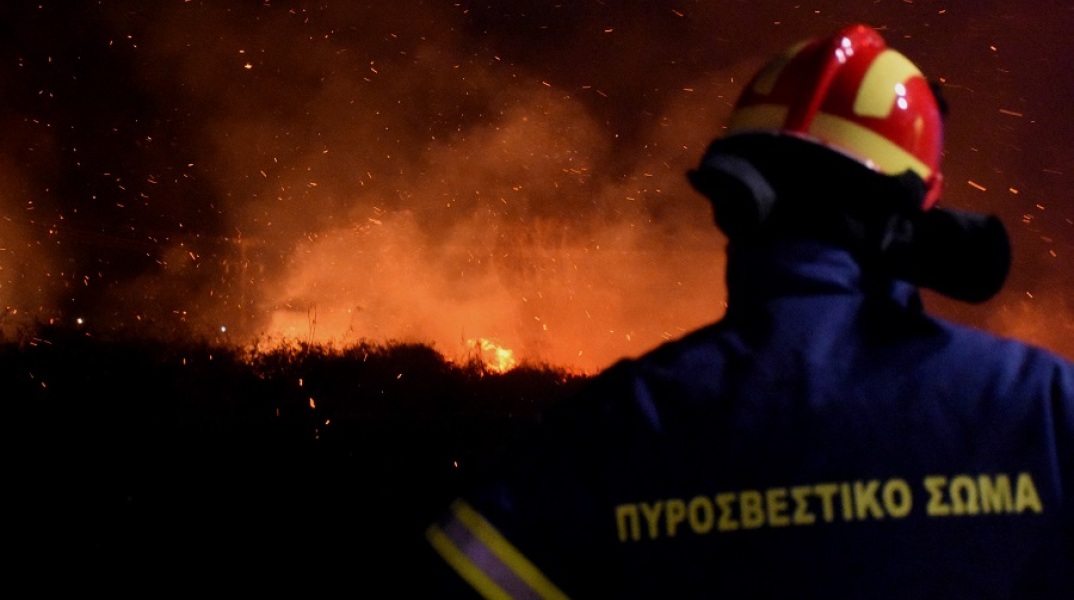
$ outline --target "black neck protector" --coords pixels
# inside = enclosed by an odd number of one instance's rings
[[[687,173],[692,186],[711,200],[716,223],[731,242],[791,237],[815,239],[848,248],[864,268],[974,304],[992,298],[1002,287],[1010,268],[1011,252],[1007,231],[997,217],[938,208],[923,211],[920,207],[926,191],[922,179],[910,171],[898,176],[889,176],[870,170],[848,156],[793,136],[770,134],[742,134],[715,141],[706,152],[699,167]]]

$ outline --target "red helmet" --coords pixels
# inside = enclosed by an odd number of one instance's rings
[[[795,136],[836,149],[876,171],[889,175],[899,175],[909,170],[921,177],[927,188],[923,209],[931,208],[939,199],[943,179],[940,168],[943,133],[942,112],[938,100],[929,83],[916,66],[902,54],[888,47],[878,32],[867,26],[859,24],[845,28],[832,37],[809,40],[793,46],[771,61],[755,75],[738,100],[730,117],[728,128],[730,135],[754,132],[775,132]]]

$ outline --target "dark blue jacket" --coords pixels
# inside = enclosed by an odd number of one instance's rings
[[[870,280],[848,252],[801,240],[754,248],[732,248],[728,265],[728,311],[720,321],[603,372],[579,395],[550,411],[540,429],[429,529],[429,540],[455,572],[493,598],[498,589],[514,597],[637,598],[1015,598],[1074,597],[1074,531],[1069,493],[1074,466],[1074,364],[1046,351],[927,315],[914,288],[900,282]]]

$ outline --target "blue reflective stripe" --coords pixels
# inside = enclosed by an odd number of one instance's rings
[[[485,598],[526,599],[547,599],[566,600],[567,596],[488,522],[465,502],[459,500],[454,503],[444,520],[430,527],[427,533],[428,540],[444,559],[453,568]]]

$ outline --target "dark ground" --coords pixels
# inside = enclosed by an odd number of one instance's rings
[[[454,495],[471,468],[495,455],[499,447],[538,422],[540,410],[571,390],[585,378],[544,366],[524,366],[503,374],[491,373],[476,362],[458,366],[424,345],[358,345],[345,349],[302,347],[256,356],[207,344],[97,339],[76,332],[46,331],[17,341],[0,340],[0,372],[9,449],[7,475],[8,515],[3,534],[15,574],[25,576],[39,592],[55,586],[152,596],[160,592],[232,585],[246,593],[290,582],[309,597],[323,586],[345,584],[356,597],[390,597],[391,593],[361,594],[403,577],[426,525]]]

